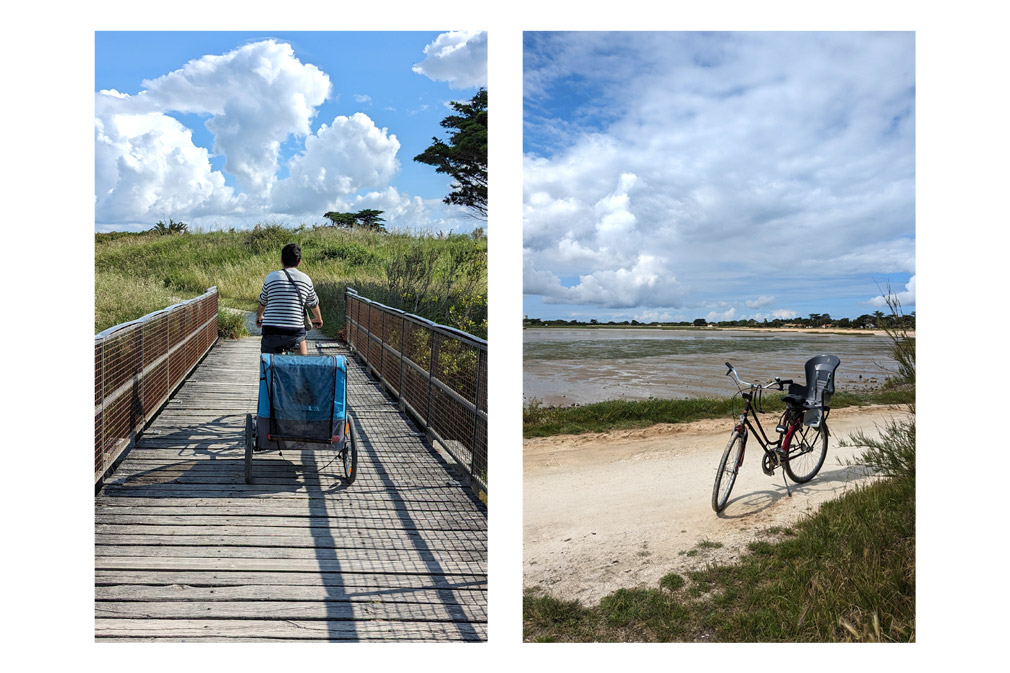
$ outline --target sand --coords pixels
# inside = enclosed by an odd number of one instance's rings
[[[838,440],[859,429],[872,435],[889,418],[903,415],[902,409],[877,406],[832,410],[829,425],[832,431],[827,458],[819,474],[808,485],[789,484],[793,495],[788,498],[780,469],[770,478],[760,470],[761,447],[752,440],[726,510],[717,516],[710,503],[716,468],[729,435],[733,421],[722,419],[599,434],[529,439],[524,441],[524,588],[540,587],[554,597],[594,605],[604,596],[620,588],[655,587],[664,575],[736,560],[750,541],[771,539],[762,531],[773,526],[788,526],[867,477],[862,469],[845,467],[838,462],[859,452],[853,448],[840,448]],[[723,544],[715,550],[696,547],[702,540]],[[769,415],[761,417],[766,427],[776,421]]]

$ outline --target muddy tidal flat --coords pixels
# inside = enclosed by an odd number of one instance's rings
[[[571,405],[618,399],[641,400],[652,398],[681,399],[700,397],[727,397],[736,392],[736,386],[726,374],[725,361],[733,363],[742,379],[766,381],[775,376],[805,382],[803,365],[810,357],[827,352],[841,359],[835,384],[839,390],[859,391],[879,387],[897,365],[890,356],[892,343],[886,336],[877,334],[836,334],[739,330],[699,331],[686,330],[590,328],[532,328],[523,330],[523,382],[524,400],[535,398],[548,405]]]

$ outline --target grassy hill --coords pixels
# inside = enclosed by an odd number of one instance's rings
[[[155,234],[95,234],[95,332],[201,294],[210,286],[218,287],[220,306],[255,311],[264,276],[280,267],[280,251],[285,244],[293,242],[301,245],[303,258],[300,268],[312,278],[322,306],[325,332],[334,336],[344,325],[344,288],[349,285],[366,297],[487,338],[487,238],[462,235],[443,236],[353,230],[324,227],[292,229],[275,225],[259,225],[252,230],[203,232],[167,235]]]

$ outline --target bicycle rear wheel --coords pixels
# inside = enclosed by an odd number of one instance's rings
[[[822,420],[818,428],[800,424],[791,439],[788,457],[784,463],[784,468],[789,477],[796,483],[804,483],[810,481],[820,470],[826,457],[828,438],[828,430],[826,421]]]
[[[721,512],[726,506],[743,458],[745,439],[738,431],[734,430],[723,454],[719,464],[712,494],[712,507],[716,513]]]

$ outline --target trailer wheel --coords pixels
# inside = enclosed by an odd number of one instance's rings
[[[345,422],[346,424],[346,429],[344,446],[341,453],[344,471],[344,476],[349,486],[354,481],[357,475],[357,447],[354,440],[352,427],[348,418]]]
[[[245,451],[244,462],[245,480],[246,484],[253,484],[252,466],[253,450],[256,442],[253,415],[248,413],[246,414],[245,437]]]

